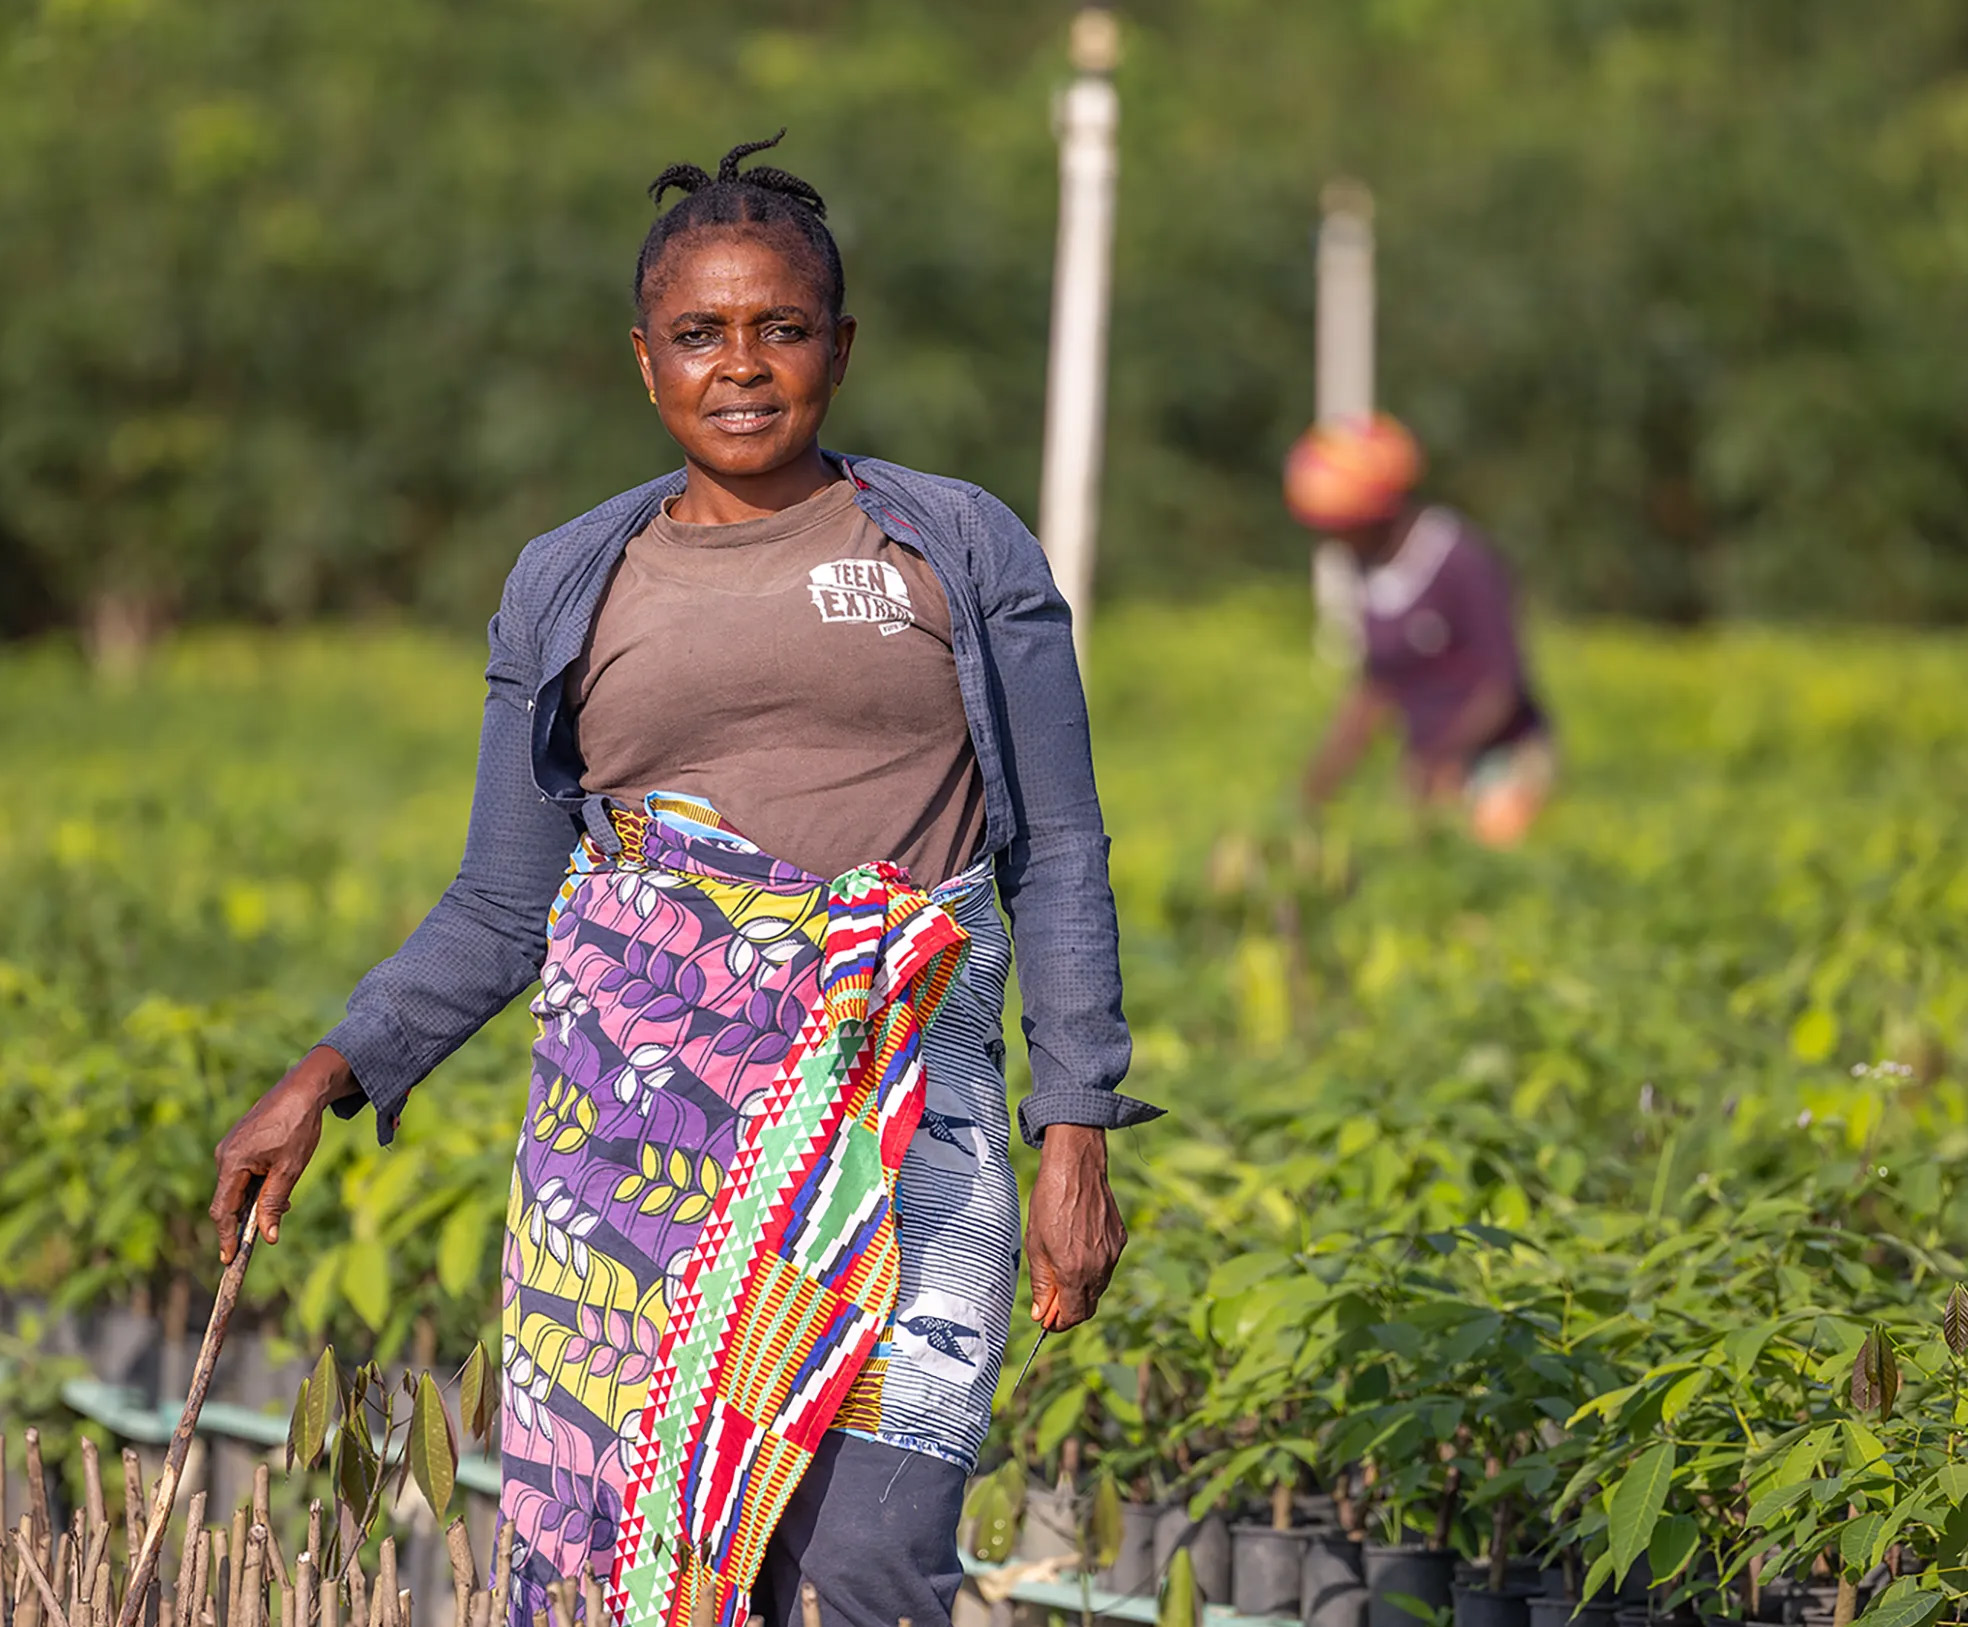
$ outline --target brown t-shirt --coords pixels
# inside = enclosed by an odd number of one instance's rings
[[[565,680],[585,767],[583,787],[633,805],[652,789],[689,793],[710,801],[733,827],[768,853],[828,879],[877,858],[902,863],[919,885],[932,886],[961,871],[978,853],[984,832],[984,796],[952,655],[949,605],[927,561],[884,535],[857,505],[844,479],[780,514],[728,525],[680,524],[664,512],[628,543],[591,629],[587,647]]]

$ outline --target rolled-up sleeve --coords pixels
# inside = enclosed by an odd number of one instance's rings
[[[1019,1112],[1021,1132],[1034,1145],[1054,1123],[1120,1128],[1155,1119],[1163,1110],[1119,1093],[1132,1053],[1122,1002],[1117,917],[1108,874],[1108,846],[1094,780],[1087,712],[1072,642],[1070,614],[1035,539],[1008,507],[982,491],[978,495],[981,535],[971,541],[987,634],[985,656],[1003,705],[998,724],[1004,772],[1015,816],[1012,838],[997,860],[998,891],[1011,927],[1033,1085]]]
[[[323,1040],[347,1058],[368,1102],[375,1107],[379,1140],[390,1140],[412,1088],[537,978],[545,953],[545,925],[579,829],[572,815],[539,795],[531,768],[531,706],[538,661],[510,643],[503,629],[527,625],[515,604],[517,570],[489,630],[490,657],[473,803],[462,860],[456,878],[397,953],[375,967],[355,986],[343,1021]],[[351,1098],[346,1112],[359,1110],[362,1100]]]

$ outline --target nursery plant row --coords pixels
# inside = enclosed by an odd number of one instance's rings
[[[1074,1520],[1093,1520],[1164,1588],[1178,1556],[1207,1595],[1228,1593],[1216,1552],[1267,1549],[1305,1611],[1324,1596],[1305,1568],[1337,1563],[1370,1596],[1451,1608],[1456,1562],[1604,1607],[1749,1620],[1867,1612],[1883,1627],[1954,1615],[1963,1589],[1960,1258],[1968,1248],[1968,1102],[1957,1059],[1968,1018],[1968,734],[1962,652],[1941,640],[1550,629],[1539,642],[1564,741],[1564,790],[1523,852],[1481,853],[1369,787],[1313,830],[1288,809],[1288,787],[1332,685],[1307,669],[1302,608],[1255,598],[1208,608],[1126,607],[1096,632],[1092,695],[1136,1047],[1129,1089],[1172,1112],[1115,1142],[1112,1170],[1133,1240],[1097,1321],[1047,1345],[1014,1391],[1025,1343],[1010,1351],[976,1529],[1008,1561],[1074,1451]],[[0,1294],[82,1317],[119,1309],[195,1335],[213,1279],[209,1150],[240,1110],[336,1017],[343,994],[449,880],[469,792],[478,654],[411,634],[196,638],[161,652],[139,692],[108,694],[58,650],[8,656],[0,696],[20,748],[1,763],[0,877],[13,900],[0,943]],[[503,1206],[523,1105],[532,1024],[516,1007],[418,1089],[389,1150],[365,1121],[330,1128],[282,1233],[248,1276],[241,1321],[311,1360],[325,1347],[446,1370],[494,1333]],[[38,1354],[19,1339],[0,1351],[0,1415],[19,1415]],[[73,768],[58,799],[28,777],[59,749]]]

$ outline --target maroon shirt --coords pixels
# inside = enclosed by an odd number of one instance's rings
[[[1477,687],[1488,682],[1508,682],[1518,699],[1513,712],[1496,734],[1477,748],[1477,753],[1545,729],[1547,722],[1531,691],[1516,631],[1509,576],[1501,559],[1468,521],[1447,508],[1429,507],[1416,516],[1393,557],[1365,572],[1359,590],[1367,678],[1394,701],[1402,714],[1411,753],[1424,758],[1438,755],[1455,719]]]

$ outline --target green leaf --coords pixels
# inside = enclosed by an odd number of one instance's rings
[[[486,1352],[482,1342],[477,1342],[464,1367],[460,1382],[460,1424],[475,1440],[488,1441],[497,1416],[499,1375]]]
[[[1917,1578],[1907,1577],[1898,1580],[1884,1591],[1857,1621],[1865,1627],[1919,1627],[1933,1617],[1946,1601],[1946,1595],[1941,1590],[1923,1588]]]
[[[327,1442],[328,1432],[340,1409],[340,1382],[333,1345],[325,1347],[307,1384],[299,1457],[304,1468],[312,1469],[319,1463]]]
[[[1083,1417],[1088,1397],[1088,1390],[1076,1384],[1053,1399],[1043,1411],[1036,1426],[1035,1441],[1036,1450],[1041,1457],[1050,1457],[1077,1426]]]
[[[1189,1518],[1199,1520],[1209,1513],[1228,1490],[1237,1484],[1269,1455],[1269,1448],[1263,1444],[1238,1450],[1212,1475],[1192,1497],[1188,1506]]]
[[[1943,1337],[1950,1351],[1957,1357],[1968,1355],[1968,1286],[1957,1283],[1951,1290],[1945,1303],[1942,1320]]]
[[[296,1310],[303,1327],[311,1333],[318,1333],[326,1327],[335,1309],[336,1295],[343,1263],[343,1250],[331,1247],[323,1250],[311,1268],[296,1303]]]
[[[1433,1606],[1417,1596],[1399,1591],[1389,1591],[1383,1596],[1386,1603],[1429,1627],[1443,1627],[1449,1618],[1449,1610]]]
[[[342,1291],[350,1306],[372,1331],[380,1331],[388,1317],[390,1302],[390,1255],[385,1245],[376,1239],[355,1239],[344,1246],[341,1279]]]
[[[1799,1501],[1812,1489],[1813,1481],[1806,1479],[1781,1486],[1763,1496],[1751,1505],[1747,1517],[1747,1524],[1750,1529],[1766,1528],[1773,1519]]]
[[[1170,1559],[1156,1619],[1156,1627],[1198,1627],[1198,1618],[1193,1556],[1187,1544],[1177,1548]]]
[[[1711,1369],[1698,1369],[1683,1376],[1670,1387],[1663,1398],[1661,1408],[1661,1418],[1664,1425],[1670,1425],[1699,1396],[1711,1377]]]
[[[1573,1428],[1590,1417],[1597,1415],[1609,1416],[1620,1408],[1635,1392],[1637,1385],[1628,1385],[1604,1393],[1588,1401],[1579,1407],[1566,1422],[1566,1427]]]
[[[1885,1447],[1876,1434],[1864,1425],[1853,1420],[1845,1420],[1842,1426],[1846,1441],[1845,1459],[1849,1468],[1862,1470],[1875,1463],[1885,1455]]]
[[[345,1425],[337,1434],[331,1467],[339,1495],[358,1518],[366,1511],[380,1476],[380,1468],[374,1447],[358,1413],[351,1411],[345,1415]]]
[[[445,1293],[455,1298],[464,1298],[475,1288],[491,1227],[492,1211],[479,1201],[465,1201],[453,1208],[440,1231],[437,1244],[436,1263],[439,1284]]]
[[[1608,1551],[1600,1554],[1589,1568],[1581,1592],[1581,1603],[1588,1603],[1604,1588],[1612,1576],[1614,1561],[1612,1553]]]
[[[458,1451],[455,1433],[441,1394],[428,1370],[420,1375],[413,1405],[408,1444],[409,1464],[413,1475],[433,1513],[441,1518],[447,1510],[454,1490]]]
[[[1936,1545],[1934,1558],[1945,1568],[1958,1568],[1968,1553],[1968,1503],[1956,1507],[1948,1516],[1942,1525]]]
[[[972,1522],[972,1548],[977,1558],[987,1563],[1000,1563],[1009,1557],[1017,1533],[1026,1485],[1024,1468],[1015,1459],[1008,1461],[997,1471],[978,1480],[965,1502],[965,1517]]]
[[[1627,1471],[1609,1499],[1609,1538],[1616,1584],[1622,1584],[1634,1561],[1647,1549],[1666,1502],[1676,1463],[1674,1444],[1662,1442],[1646,1450]]]
[[[1877,1513],[1867,1513],[1849,1521],[1840,1533],[1838,1547],[1840,1559],[1848,1575],[1856,1578],[1870,1568],[1872,1547],[1884,1522],[1883,1516]]]
[[[1678,1575],[1694,1556],[1698,1548],[1700,1535],[1697,1523],[1691,1515],[1677,1513],[1658,1521],[1648,1547],[1648,1559],[1653,1583],[1657,1585]]]
[[[1941,1493],[1952,1506],[1960,1504],[1964,1495],[1968,1495],[1968,1464],[1948,1464],[1938,1472],[1935,1483]]]
[[[1883,1327],[1875,1327],[1861,1344],[1854,1366],[1851,1381],[1851,1398],[1853,1406],[1862,1412],[1877,1412],[1882,1419],[1890,1417],[1900,1386],[1900,1371],[1890,1338]]]
[[[1437,1345],[1436,1360],[1442,1367],[1453,1368],[1468,1360],[1489,1343],[1502,1326],[1502,1318],[1494,1313],[1484,1313],[1470,1319]]]
[[[285,1446],[284,1462],[286,1472],[291,1473],[296,1461],[301,1455],[301,1437],[303,1422],[308,1402],[309,1380],[304,1378],[301,1383],[290,1419]]]
[[[1821,1063],[1828,1059],[1838,1042],[1839,1026],[1836,1017],[1823,1007],[1814,1007],[1802,1014],[1793,1025],[1790,1036],[1791,1053],[1800,1061],[1811,1064]]]
[[[1780,1321],[1770,1321],[1750,1327],[1737,1329],[1724,1337],[1722,1347],[1738,1379],[1748,1378],[1769,1339],[1783,1326]]]
[[[1823,1425],[1811,1431],[1789,1450],[1776,1476],[1778,1484],[1788,1484],[1808,1479],[1816,1473],[1839,1434],[1838,1425]]]
[[[1119,1488],[1111,1476],[1102,1474],[1096,1485],[1089,1514],[1088,1537],[1088,1561],[1093,1568],[1103,1570],[1113,1565],[1118,1557],[1123,1534],[1123,1520]]]

